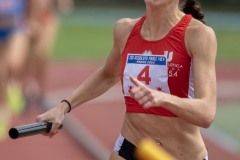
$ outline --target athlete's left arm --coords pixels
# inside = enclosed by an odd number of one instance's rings
[[[181,118],[188,122],[201,127],[208,128],[211,124],[215,116],[216,110],[216,78],[215,63],[217,48],[217,44],[215,34],[213,30],[209,27],[203,25],[195,28],[190,28],[186,35],[186,46],[192,58],[194,78],[195,98],[193,99],[186,98],[182,98],[161,92],[149,89],[135,79],[131,78],[132,82],[136,84],[136,88],[132,89],[131,94],[143,107],[147,108],[151,106],[163,106],[177,115]]]

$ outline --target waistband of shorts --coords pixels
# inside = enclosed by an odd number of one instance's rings
[[[122,134],[120,134],[115,144],[114,151],[120,156],[126,159],[131,160],[136,160],[135,157],[135,151],[137,148],[137,147],[125,138],[124,138]],[[209,160],[208,157],[208,151],[206,151],[206,155],[204,159],[202,160]]]
[[[126,139],[120,134],[115,144],[114,150],[117,154],[118,152],[118,155],[128,160],[136,160],[135,155],[135,151],[137,147]]]

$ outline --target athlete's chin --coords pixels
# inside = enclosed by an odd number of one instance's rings
[[[150,7],[156,7],[163,6],[167,4],[171,3],[172,0],[144,0],[146,5]]]

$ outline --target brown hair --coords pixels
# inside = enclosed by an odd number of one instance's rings
[[[201,7],[200,3],[199,3],[194,0],[180,0],[181,6],[182,9],[185,14],[190,14],[196,19],[200,21],[205,24],[204,15],[205,14],[201,11]]]

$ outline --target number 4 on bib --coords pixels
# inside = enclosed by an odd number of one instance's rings
[[[138,74],[137,78],[140,82],[141,81],[145,82],[145,84],[149,85],[151,81],[151,77],[149,75],[149,66],[145,66],[142,71]]]

